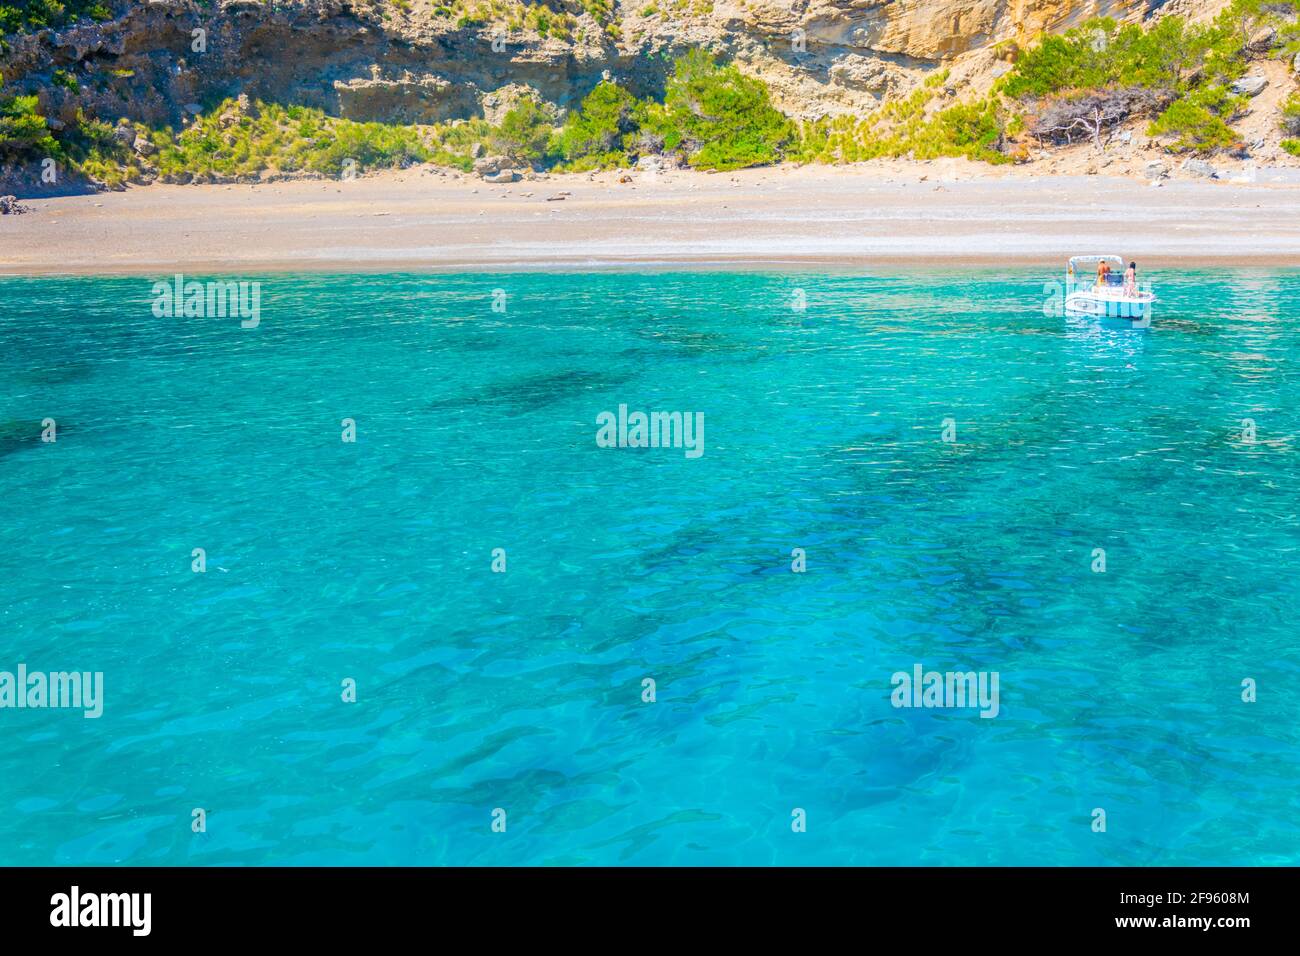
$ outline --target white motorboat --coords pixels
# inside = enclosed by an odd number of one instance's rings
[[[1127,320],[1136,324],[1149,325],[1153,304],[1158,299],[1149,288],[1126,288],[1124,280],[1124,259],[1111,255],[1073,257],[1068,261],[1065,306],[1066,313],[1070,315]],[[1099,267],[1104,261],[1110,269],[1103,279],[1099,274]]]

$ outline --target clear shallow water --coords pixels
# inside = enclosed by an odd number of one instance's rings
[[[1271,864],[1300,862],[1298,417],[1300,413],[1300,274],[1152,275],[1163,300],[1147,333],[1042,315],[1042,275],[1024,272],[874,276],[734,274],[266,277],[258,330],[229,319],[154,319],[147,279],[0,279],[0,581],[0,669],[103,670],[107,704],[99,721],[61,710],[0,710],[0,864]],[[892,708],[890,674],[913,666],[999,672],[1001,714]],[[705,412],[705,452],[597,448],[595,417],[618,407]],[[57,444],[37,440],[45,416],[60,422]],[[191,808],[208,810],[208,833],[190,833]],[[790,573],[791,548],[807,549],[808,573]],[[208,573],[190,572],[193,547],[207,548]],[[791,808],[807,810],[808,833],[790,832]],[[342,678],[358,681],[359,702],[340,702]],[[358,443],[340,442],[342,418],[357,420]],[[494,807],[508,809],[507,833],[490,832]],[[490,573],[494,547],[507,549],[508,572]],[[642,678],[657,680],[658,702],[641,703]],[[1107,809],[1108,833],[1090,831],[1094,807]],[[1259,681],[1259,702],[1240,702],[1246,677]],[[1241,419],[1257,421],[1257,443],[1241,442]],[[494,288],[509,293],[505,315],[490,310]],[[808,311],[790,310],[792,288],[806,290]],[[1107,573],[1089,570],[1096,547],[1107,550]],[[946,417],[957,420],[957,443],[940,441]]]

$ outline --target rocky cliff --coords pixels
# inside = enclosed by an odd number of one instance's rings
[[[39,93],[43,112],[58,122],[73,122],[78,108],[109,122],[123,116],[157,125],[175,125],[204,104],[242,93],[255,98],[312,105],[354,119],[426,123],[493,112],[507,91],[525,84],[560,106],[569,105],[608,73],[642,95],[656,92],[675,54],[699,46],[724,54],[768,83],[778,104],[791,116],[808,117],[867,110],[888,97],[905,93],[936,69],[950,68],[955,83],[979,87],[999,71],[994,45],[1067,28],[1097,14],[1133,21],[1158,14],[1166,0],[634,0],[548,0],[547,5],[506,0],[215,0],[148,0],[110,3],[113,19],[10,38],[0,64],[8,92]],[[1218,6],[1211,0],[1191,4],[1198,10]]]

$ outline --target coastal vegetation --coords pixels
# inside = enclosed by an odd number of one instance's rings
[[[741,73],[734,65],[720,65],[704,51],[691,51],[677,60],[666,84],[662,100],[638,98],[614,81],[603,80],[568,115],[563,125],[547,138],[546,156],[562,169],[576,171],[631,166],[639,156],[661,155],[698,169],[729,170],[781,161],[798,144],[799,128],[772,105],[767,87],[762,81]]]
[[[725,170],[772,163],[784,158],[786,149],[796,142],[799,134],[793,123],[771,105],[768,89],[762,81],[745,75],[734,66],[719,66],[709,54],[695,50],[678,59],[667,83],[663,102],[646,101],[638,105],[639,144],[642,149],[672,155],[695,168]]]
[[[26,0],[6,0],[0,3],[0,35],[30,31],[47,27],[59,27],[83,19],[104,19],[111,15],[107,5],[99,0]]]
[[[535,97],[525,96],[506,112],[496,127],[490,127],[486,138],[488,146],[516,165],[530,167],[541,162],[545,159],[554,121],[554,114]]]
[[[39,97],[33,95],[4,97],[3,92],[3,78],[0,76],[0,154],[20,155],[24,153],[39,155],[58,155],[60,146],[53,136],[46,119],[39,111]]]
[[[318,109],[261,103],[241,109],[235,100],[227,100],[179,133],[166,129],[149,134],[157,150],[157,167],[162,177],[201,176],[248,177],[269,169],[287,172],[308,171],[330,176],[342,175],[350,159],[358,170],[406,165],[428,159],[430,155],[414,130],[408,127],[376,123],[360,123],[328,116]]]
[[[1033,147],[1091,141],[1097,148],[1119,127],[1137,122],[1172,153],[1247,152],[1234,125],[1249,109],[1250,91],[1240,85],[1253,60],[1300,54],[1300,0],[1234,0],[1216,19],[1198,25],[1170,15],[1145,26],[1099,18],[1021,49],[1009,40],[996,46],[1004,72],[982,96],[964,98],[944,68],[900,96],[887,97],[872,111],[796,121],[779,111],[764,81],[697,49],[675,59],[659,96],[641,97],[611,78],[600,81],[565,113],[535,95],[518,96],[494,122],[479,118],[420,125],[357,122],[301,105],[230,99],[210,103],[178,127],[151,127],[74,108],[84,86],[131,80],[130,69],[79,76],[76,66],[51,71],[47,83],[60,120],[42,114],[47,95],[0,95],[0,164],[50,156],[99,183],[115,188],[129,182],[251,181],[281,175],[336,175],[429,162],[470,172],[483,157],[497,157],[499,167],[584,171],[630,167],[647,158],[719,172],[789,160],[812,163],[851,163],[883,158],[961,157],[994,164],[1028,160]],[[473,27],[495,22],[565,39],[583,11],[604,28],[615,24],[612,0],[443,0],[418,9]],[[105,3],[44,0],[0,0],[0,27],[11,33],[108,15]],[[1293,95],[1282,110],[1283,148],[1300,157],[1300,97]],[[372,4],[388,16],[415,16],[410,4]]]
[[[1148,135],[1168,138],[1171,151],[1208,154],[1241,146],[1232,125],[1246,111],[1249,97],[1233,91],[1234,84],[1246,74],[1251,60],[1271,56],[1293,56],[1300,47],[1300,0],[1234,0],[1212,22],[1194,26],[1177,16],[1165,16],[1148,28],[1104,18],[1093,19],[1060,35],[1047,36],[1036,47],[1014,52],[1014,68],[995,86],[996,93],[1017,104],[1027,117],[1027,131],[1040,142],[1057,143],[1089,138],[1099,140],[1102,134],[1133,118],[1148,118]]]
[[[1286,136],[1280,145],[1290,154],[1300,157],[1300,93],[1293,93],[1283,105],[1281,127]]]
[[[528,31],[544,38],[573,39],[583,32],[579,14],[588,13],[598,30],[612,38],[617,38],[619,30],[615,20],[613,0],[498,0],[436,0],[427,7],[417,11],[408,0],[390,0],[386,3],[374,3],[383,18],[388,19],[397,14],[409,17],[425,16],[464,29],[483,27],[498,27],[508,31]]]
[[[629,147],[634,145],[633,135],[638,126],[636,116],[639,102],[628,90],[609,80],[603,80],[583,100],[579,108],[570,112],[562,128],[553,137],[549,147],[566,168],[575,171],[626,166],[632,162]]]
[[[931,75],[918,89],[901,99],[889,101],[863,119],[846,115],[803,124],[798,157],[807,162],[858,162],[880,158],[930,159],[945,156],[960,156],[999,164],[1013,161],[1005,149],[1008,138],[1019,131],[1019,121],[995,96],[943,106],[954,98],[951,89],[944,86],[948,79],[947,70]]]
[[[630,165],[641,155],[662,154],[697,168],[723,170],[779,161],[798,145],[799,128],[772,105],[765,84],[700,52],[691,52],[677,60],[662,99],[639,99],[613,81],[600,82],[558,126],[555,110],[535,97],[521,96],[495,125],[479,119],[423,126],[357,122],[330,116],[318,109],[235,99],[220,101],[180,129],[148,127],[123,121],[116,127],[81,115],[56,136],[40,114],[37,96],[0,98],[0,156],[50,156],[72,162],[81,172],[111,187],[156,178],[171,181],[253,180],[269,173],[337,176],[349,168],[358,172],[432,162],[469,171],[477,155],[498,154],[515,167],[554,166],[564,169],[588,170]]]

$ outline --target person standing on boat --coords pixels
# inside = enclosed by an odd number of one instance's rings
[[[1136,265],[1135,261],[1131,261],[1128,268],[1125,272],[1123,290],[1124,294],[1130,296],[1136,296],[1137,292],[1136,283]]]
[[[1104,260],[1099,261],[1097,272],[1097,288],[1103,288],[1106,284],[1110,269],[1108,261]]]

